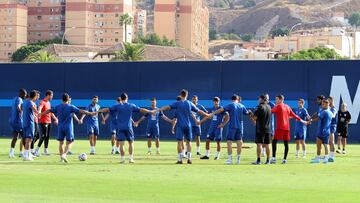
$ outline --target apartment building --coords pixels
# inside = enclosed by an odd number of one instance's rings
[[[62,37],[65,29],[65,0],[27,0],[28,10],[28,42],[29,44],[38,42],[39,41],[49,40],[58,37]]]
[[[12,55],[14,51],[15,51],[19,48],[27,43],[27,7],[23,1],[17,0],[0,0],[0,62],[6,62],[10,61]]]
[[[209,12],[203,0],[155,0],[154,17],[154,32],[161,37],[164,36],[171,40],[176,40],[177,44],[189,50],[206,58],[208,58],[209,25]]]
[[[299,51],[313,48],[318,47],[325,47],[334,49],[337,53],[343,56],[353,58],[358,58],[360,55],[360,32],[348,32],[341,28],[321,28],[323,29],[309,30],[302,30],[295,32],[290,36],[280,36],[274,38],[274,51],[282,53],[294,53]]]
[[[133,18],[133,7],[132,0],[66,0],[66,12],[65,19],[66,23],[65,32],[65,38],[68,40],[70,44],[98,47],[108,47],[120,42],[131,42],[133,37],[133,25],[127,25],[127,34],[125,31],[124,26],[119,25],[119,19],[122,14],[129,13]]]
[[[141,35],[145,36],[147,33],[147,11],[142,9],[137,9],[135,13],[134,20],[134,35],[135,37],[139,35]]]

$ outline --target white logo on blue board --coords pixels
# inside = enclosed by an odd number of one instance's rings
[[[360,111],[360,80],[355,93],[354,99],[352,101],[350,94],[345,76],[333,76],[332,79],[330,94],[334,99],[335,108],[340,109],[340,102],[341,100],[347,104],[347,108],[350,113],[352,118],[350,122],[350,124],[357,124],[358,119]]]

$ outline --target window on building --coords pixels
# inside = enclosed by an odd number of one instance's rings
[[[118,38],[115,38],[115,42],[118,42],[119,41]]]
[[[37,19],[40,20],[42,19],[42,16],[37,16]]]
[[[119,17],[119,14],[117,13],[116,12],[115,17]]]
[[[100,37],[100,42],[103,43],[105,41],[101,38]]]

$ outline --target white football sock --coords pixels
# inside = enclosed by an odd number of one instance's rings
[[[296,156],[300,155],[299,154],[299,150],[296,150]]]
[[[208,158],[210,155],[210,151],[208,150],[206,150],[205,154]]]
[[[151,147],[149,147],[148,150],[148,152],[151,152]]]
[[[215,157],[219,157],[220,155],[220,151],[217,151]]]
[[[133,159],[134,157],[132,153],[129,157],[129,159]]]
[[[178,161],[182,161],[183,153],[179,153],[178,156]]]
[[[232,160],[232,155],[230,155],[232,154],[228,155],[228,160]]]
[[[28,150],[24,150],[24,152],[23,157],[26,158],[29,156],[29,151]]]
[[[200,153],[200,146],[197,147],[197,152]]]
[[[189,152],[187,153],[188,159],[189,160],[191,160],[191,152]]]
[[[10,148],[10,154],[13,154],[14,152],[14,148]]]
[[[330,152],[330,156],[328,157],[333,158],[334,158],[334,152]]]
[[[303,156],[306,156],[306,150],[303,150]]]

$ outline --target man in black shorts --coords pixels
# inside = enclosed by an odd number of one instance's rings
[[[260,97],[259,95],[259,104],[255,110],[254,113],[251,113],[251,117],[253,121],[256,126],[256,131],[255,142],[257,145],[257,160],[253,164],[257,165],[261,164],[261,160],[260,159],[262,150],[262,146],[266,148],[266,153],[267,159],[265,163],[266,164],[270,164],[269,157],[270,159],[270,150],[269,146],[271,139],[271,108],[267,103],[266,99],[267,100],[265,95],[261,95]]]
[[[347,110],[347,106],[344,102],[341,106],[341,110],[339,110],[338,115],[338,125],[337,123],[338,129],[337,128],[338,136],[338,148],[336,152],[339,153],[346,154],[345,146],[346,146],[348,134],[348,125],[351,119],[351,115]],[[342,150],[341,152],[340,146],[342,144]]]

